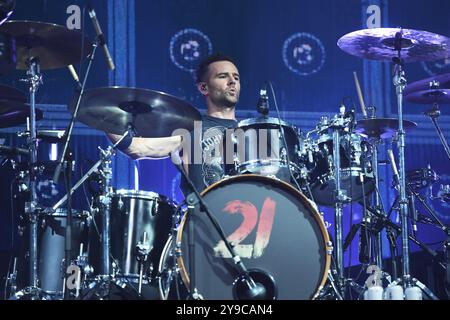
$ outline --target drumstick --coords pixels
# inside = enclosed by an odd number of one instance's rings
[[[356,71],[353,72],[356,88],[359,100],[361,107],[361,108],[364,118],[367,118],[367,112],[365,106],[364,100],[363,98],[361,89],[356,72]]]

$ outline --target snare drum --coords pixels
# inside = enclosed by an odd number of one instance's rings
[[[326,280],[331,258],[331,245],[327,231],[320,215],[310,201],[301,193],[286,183],[279,180],[257,175],[240,175],[223,180],[212,185],[202,193],[203,198],[252,276],[266,287],[270,299],[314,299]],[[195,208],[194,213],[190,212],[184,215],[177,233],[175,247],[169,239],[160,262],[160,292],[163,299],[177,294],[170,294],[170,289],[180,284],[173,282],[179,279],[182,285],[177,292],[186,292],[190,284],[191,273],[189,269],[188,238],[189,220],[194,219],[194,241],[195,253],[194,258],[196,287],[204,299],[222,300],[237,299],[235,284],[240,276],[234,262],[207,215]]]
[[[298,177],[300,170],[297,165],[297,157],[300,147],[300,143],[296,128],[283,121],[279,121],[277,118],[261,117],[262,118],[248,119],[244,120],[238,123],[238,127],[235,131],[235,135],[237,143],[237,173],[249,173],[276,177],[287,182],[291,181],[290,174],[287,165],[287,159],[289,155],[290,165],[294,175]],[[280,122],[283,129],[287,146],[285,146],[281,133],[280,126]]]

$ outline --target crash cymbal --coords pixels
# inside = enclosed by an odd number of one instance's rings
[[[374,119],[368,119],[358,120],[356,127],[355,132],[363,136],[371,138],[386,139],[392,138],[397,132],[399,123],[397,119],[393,118],[376,118]],[[406,131],[410,131],[417,127],[417,124],[411,121],[403,120],[403,126]]]
[[[9,100],[17,102],[21,102],[26,103],[28,98],[26,94],[21,91],[9,86],[0,84],[0,100]]]
[[[6,34],[15,38],[17,54],[17,62],[16,69],[27,70],[27,60],[31,57],[39,57],[40,69],[54,69],[78,63],[90,53],[92,49],[92,43],[88,38],[84,37],[83,53],[81,53],[82,43],[82,36],[80,31],[74,30],[70,30],[63,26],[54,24],[35,21],[16,21],[12,20],[0,25],[0,33]]]
[[[407,85],[404,91],[405,95],[413,92],[434,89],[450,89],[450,73],[446,73],[448,74],[444,74],[438,75],[421,80],[412,83]]]
[[[337,45],[344,51],[350,54],[364,59],[390,61],[394,58],[398,57],[397,47],[401,47],[400,53],[404,62],[409,62],[432,61],[449,58],[450,54],[450,39],[444,36],[425,31],[417,30],[394,28],[374,28],[372,29],[366,29],[355,31],[345,35],[339,39]],[[402,36],[397,41],[396,36],[398,33]]]
[[[30,106],[24,103],[16,101],[4,100],[0,100],[0,128],[14,127],[20,125],[25,124],[28,117],[30,117]],[[36,121],[43,119],[43,113],[40,109],[36,109]]]
[[[411,103],[420,104],[431,104],[435,103],[440,104],[446,104],[450,103],[450,89],[439,89],[433,90],[427,90],[412,92],[406,95],[405,96],[405,100]]]
[[[200,115],[199,111],[189,104],[173,96],[160,92],[145,89],[121,87],[107,87],[103,88],[98,88],[85,91],[81,99],[80,107],[77,119],[89,126],[110,133],[122,135],[128,128],[130,123],[134,128],[138,137],[164,137],[171,136],[174,130],[184,128],[182,129],[192,130],[194,126],[194,121],[200,119]],[[69,106],[69,110],[73,112],[77,101],[77,97],[75,97]]]

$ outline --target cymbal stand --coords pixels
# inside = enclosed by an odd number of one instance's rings
[[[438,135],[446,153],[448,158],[450,159],[450,148],[446,140],[442,131],[437,122],[437,119],[440,115],[440,111],[439,107],[437,103],[434,103],[432,109],[424,113],[430,118],[436,129]]]
[[[102,215],[102,231],[101,238],[102,248],[101,255],[102,261],[100,273],[98,277],[100,280],[88,288],[88,292],[83,295],[82,299],[89,297],[100,290],[99,296],[103,298],[109,295],[110,273],[110,212],[111,200],[113,193],[111,179],[112,181],[112,173],[111,162],[117,147],[123,139],[124,139],[135,131],[131,126],[124,134],[113,146],[110,146],[104,150],[99,148],[100,150],[100,160],[95,163],[81,179],[72,187],[68,193],[73,194],[94,172],[99,171],[102,181],[102,188],[100,198],[100,211]],[[67,201],[68,196],[66,195],[56,203],[50,210],[55,210]]]
[[[403,67],[403,61],[401,57],[402,44],[403,42],[402,33],[401,31],[396,33],[394,41],[394,49],[398,52],[398,56],[393,59],[394,69],[393,83],[396,89],[398,112],[399,127],[398,128],[398,139],[399,169],[399,201],[401,224],[402,250],[402,282],[405,293],[406,299],[422,299],[422,290],[415,284],[418,282],[412,280],[410,273],[410,251],[408,237],[408,201],[406,193],[405,153],[405,131],[403,125],[403,94],[407,81]]]
[[[340,157],[340,140],[341,134],[346,126],[346,123],[343,114],[345,110],[341,110],[341,114],[333,119],[330,127],[333,131],[333,166],[336,189],[335,190],[335,195],[336,199],[335,206],[335,242],[337,281],[342,295],[344,295],[344,284],[345,280],[344,275],[343,237],[343,205],[350,200],[347,196],[345,190],[341,189],[341,177],[340,170],[341,166]]]
[[[37,202],[35,165],[37,161],[37,143],[36,112],[36,105],[35,96],[39,86],[42,82],[42,76],[40,72],[39,58],[35,57],[30,57],[27,62],[28,66],[26,82],[29,84],[30,110],[28,145],[30,152],[29,185],[30,197],[29,202],[26,202],[25,209],[25,213],[29,218],[30,225],[29,228],[30,237],[29,242],[29,286],[25,291],[33,299],[38,298],[40,290],[38,288],[39,283],[38,276],[38,234],[38,223],[39,207]]]
[[[375,192],[373,196],[374,209],[381,214],[386,215],[383,208],[379,192],[379,184],[378,161],[378,146],[384,141],[379,137],[370,137],[369,142],[370,152],[372,156],[372,160],[371,164],[374,177],[375,187]],[[376,232],[375,237],[375,249],[374,247],[375,255],[375,259],[377,267],[381,270],[383,269],[382,248],[382,236],[381,232]],[[372,106],[367,108],[371,111],[371,119],[376,119],[376,107]],[[372,215],[375,220],[377,220],[377,217]],[[363,165],[366,170],[365,162]]]

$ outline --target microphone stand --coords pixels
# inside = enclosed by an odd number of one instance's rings
[[[191,215],[189,219],[189,267],[194,269],[190,269],[190,281],[189,285],[190,289],[190,297],[196,300],[203,299],[197,290],[195,281],[194,248],[194,208],[195,204],[199,204],[201,211],[205,212],[208,218],[221,238],[230,254],[239,272],[239,276],[236,282],[237,286],[242,286],[236,288],[236,295],[239,300],[262,300],[275,299],[275,297],[268,297],[266,288],[258,282],[255,282],[250,273],[227,239],[223,230],[217,220],[212,215],[207,205],[202,197],[185,171],[181,162],[175,163],[175,160],[173,163],[185,179],[189,187],[191,192],[186,198]]]
[[[53,182],[57,185],[62,169],[65,169],[65,174],[66,184],[70,189],[71,164],[72,162],[70,153],[68,151],[72,136],[74,125],[75,123],[88,76],[95,56],[97,45],[93,43],[93,48],[92,52],[88,58],[89,62],[87,68],[79,93],[75,109],[68,127],[65,132],[63,151],[62,152],[55,170],[53,178]],[[71,200],[71,193],[68,191],[68,204],[67,221],[65,233],[65,257],[64,270],[67,270],[71,263],[72,257],[72,223]],[[70,295],[69,290],[64,290],[64,299],[69,299]],[[65,272],[65,280],[64,283],[67,284],[67,277],[71,275]]]

